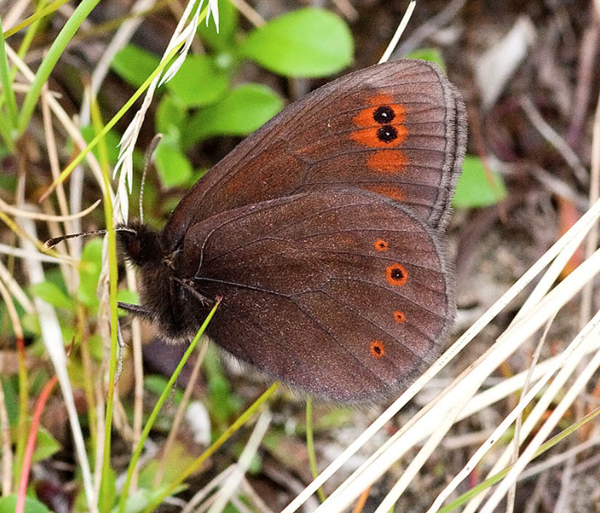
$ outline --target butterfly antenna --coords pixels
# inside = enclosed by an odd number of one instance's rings
[[[49,239],[45,242],[45,246],[48,250],[54,247],[65,240],[75,238],[84,237],[92,235],[103,235],[107,233],[107,229],[101,229],[99,230],[70,234]],[[133,228],[126,226],[115,228],[115,232],[127,232],[136,234],[137,230]]]
[[[142,176],[140,192],[139,201],[139,205],[140,221],[143,225],[143,196],[146,178],[148,170],[152,161],[153,155],[158,145],[162,139],[163,135],[161,134],[156,134],[152,140],[146,152],[145,162]]]
[[[93,235],[105,234],[107,230],[102,228],[101,230],[97,230],[88,232],[84,232],[73,234],[69,234],[49,239],[45,243],[46,248],[50,249],[54,247],[61,242],[65,240],[82,237]]]

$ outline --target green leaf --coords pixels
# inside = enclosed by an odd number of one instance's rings
[[[493,183],[491,185],[482,162],[479,158],[473,156],[467,155],[464,161],[462,174],[458,182],[456,193],[452,202],[453,206],[458,207],[485,207],[493,205],[503,200],[508,194],[501,175],[494,171],[490,171]]]
[[[200,140],[219,135],[244,136],[256,130],[283,108],[283,100],[270,88],[260,84],[245,84],[231,91],[218,103],[200,110],[191,120],[184,133],[184,147],[189,147]]]
[[[105,138],[109,161],[113,166],[117,162],[119,154],[119,149],[120,137],[115,131],[111,131],[106,134]],[[90,143],[95,137],[97,135],[92,125],[88,125],[81,129],[81,133],[87,143]],[[92,153],[99,159],[99,148],[97,146],[92,149]]]
[[[132,86],[137,88],[141,86],[144,82],[153,72],[159,64],[160,61],[158,57],[136,46],[129,44],[116,54],[111,63],[111,68],[122,78]]]
[[[181,134],[181,130],[184,125],[186,118],[186,113],[184,108],[169,93],[163,96],[158,106],[155,117],[155,125],[157,132],[161,133],[164,137],[163,141],[175,144],[179,144]]]
[[[178,440],[174,440],[169,452],[164,458],[162,454],[158,457],[148,462],[140,472],[138,484],[139,488],[155,489],[154,483],[156,475],[160,469],[162,472],[162,479],[159,484],[162,486],[173,483],[180,474],[182,469],[186,468],[194,462],[196,458],[191,454],[188,446]]]
[[[156,149],[155,158],[156,165],[160,179],[164,186],[168,188],[186,184],[192,175],[193,168],[186,155],[179,150],[176,146],[162,141]]]
[[[209,105],[221,98],[228,88],[229,80],[227,74],[217,66],[212,58],[205,55],[189,55],[186,59],[177,73],[167,84],[167,87],[179,101],[183,106],[188,108]]]
[[[415,50],[407,55],[406,54],[406,58],[415,59],[419,59],[429,61],[434,63],[441,67],[442,69],[446,70],[445,62],[441,53],[437,48],[424,48]]]
[[[42,503],[37,500],[30,497],[26,497],[25,500],[24,513],[51,513],[51,511]],[[0,513],[14,513],[16,509],[17,495],[12,495],[0,498]]]
[[[96,239],[89,242],[84,246],[79,267],[80,282],[78,290],[78,297],[83,304],[89,307],[97,307],[99,303],[97,295],[97,290],[102,264],[102,246],[103,244],[101,239]]]
[[[230,0],[219,0],[219,33],[217,33],[215,24],[211,21],[207,24],[203,21],[198,28],[198,33],[203,41],[210,47],[215,50],[222,50],[230,47],[235,44],[235,37],[238,25],[238,11]]]
[[[211,345],[206,355],[204,367],[207,376],[208,392],[209,399],[208,404],[211,410],[210,415],[218,427],[223,428],[227,425],[228,421],[238,412],[241,405],[240,399],[235,395],[223,370],[221,362],[215,348]]]
[[[163,392],[168,383],[167,379],[161,376],[157,375],[148,375],[144,377],[144,388],[149,391],[154,393],[159,397]],[[179,405],[183,398],[183,393],[180,389],[176,388],[173,393],[172,399],[174,404]]]
[[[87,342],[89,347],[90,355],[98,362],[102,362],[104,357],[104,347],[103,343],[102,338],[99,334],[95,334],[90,336]]]
[[[47,431],[43,428],[39,428],[38,432],[37,432],[35,449],[33,455],[33,462],[37,462],[50,457],[56,453],[61,449],[60,443]]]
[[[240,46],[241,55],[276,73],[291,77],[323,77],[339,72],[350,64],[353,58],[353,42],[350,30],[341,18],[329,11],[316,8],[305,8],[290,13],[273,20],[261,27],[254,29]]]
[[[39,297],[54,307],[72,310],[74,306],[72,299],[68,296],[55,284],[45,280],[44,282],[38,283],[31,286],[31,290],[33,294]]]
[[[9,421],[9,425],[11,428],[16,426],[19,420],[19,399],[17,387],[16,378],[12,379],[7,376],[0,379],[0,386],[2,386],[4,395],[7,414]]]
[[[143,513],[149,504],[154,502],[158,497],[162,497],[165,491],[165,486],[155,487],[149,489],[139,488],[136,492],[130,493],[126,500],[125,513]],[[188,487],[185,485],[181,485],[172,490],[171,496],[175,496]]]

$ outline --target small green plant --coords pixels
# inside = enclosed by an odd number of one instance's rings
[[[486,170],[482,162],[477,156],[466,155],[463,165],[463,171],[458,183],[456,193],[453,200],[453,206],[458,207],[482,208],[496,204],[506,198],[507,192],[504,182],[500,174],[494,171]]]

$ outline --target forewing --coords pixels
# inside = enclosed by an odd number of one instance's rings
[[[291,105],[240,144],[194,186],[175,210],[164,232],[166,247],[177,248],[189,227],[217,213],[247,205],[303,192],[338,187],[368,190],[401,201],[435,229],[442,229],[447,221],[449,204],[460,170],[466,139],[464,106],[456,90],[437,66],[426,61],[402,60],[378,65],[347,75],[324,86]]]
[[[454,317],[454,299],[445,261],[445,248],[437,233],[407,209],[379,195],[357,191],[334,191],[308,193],[241,208],[220,214],[191,227],[183,242],[183,268],[188,269],[201,296],[223,299],[207,330],[211,338],[228,352],[271,376],[315,395],[342,401],[363,401],[388,395],[408,385],[439,352],[442,340]]]

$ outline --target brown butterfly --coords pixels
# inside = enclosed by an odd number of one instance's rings
[[[455,314],[454,279],[447,262],[444,232],[466,145],[465,108],[456,89],[436,65],[420,60],[402,60],[374,66],[337,79],[294,103],[245,140],[194,185],[178,205],[161,234],[134,221],[117,232],[126,257],[139,268],[141,306],[122,304],[123,308],[154,323],[163,337],[175,342],[191,340],[218,296],[223,299],[206,333],[232,356],[287,384],[320,397],[343,401],[374,401],[406,388],[437,355]]]

